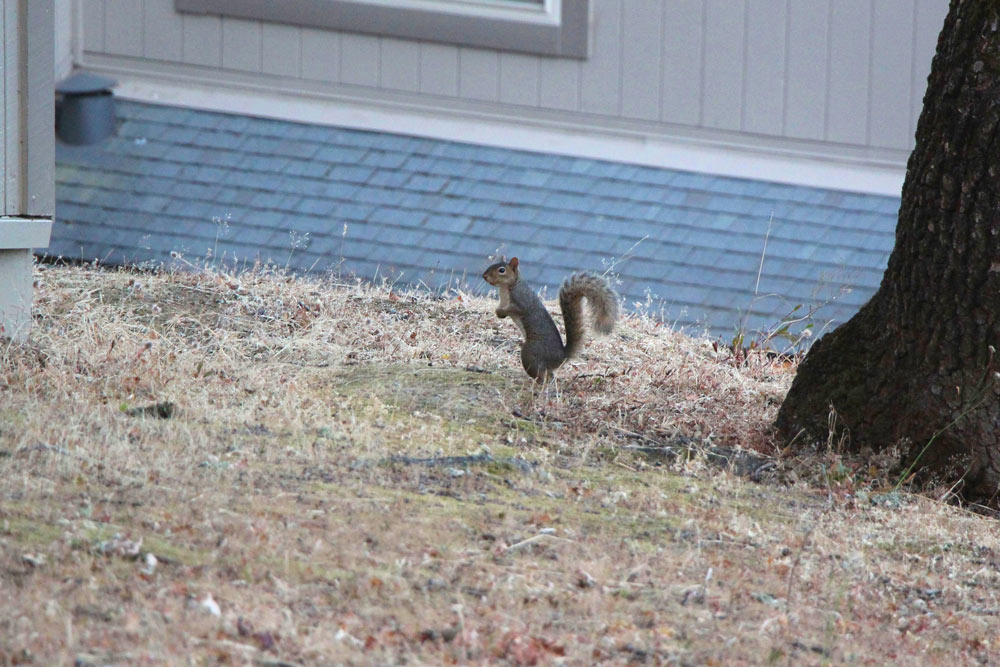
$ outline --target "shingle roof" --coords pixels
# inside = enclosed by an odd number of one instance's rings
[[[348,270],[365,277],[402,274],[402,280],[437,286],[462,280],[486,290],[479,276],[490,254],[499,250],[522,259],[524,275],[533,285],[555,287],[574,269],[604,270],[612,261],[627,303],[649,303],[652,311],[677,324],[707,326],[714,334],[728,336],[746,312],[750,328],[774,324],[796,304],[814,305],[835,298],[817,313],[818,319],[844,321],[876,289],[892,246],[899,199],[397,135],[120,101],[117,135],[98,147],[57,147],[57,211],[48,254],[116,263],[169,262],[173,251],[191,258],[217,257],[270,260],[296,270]]]

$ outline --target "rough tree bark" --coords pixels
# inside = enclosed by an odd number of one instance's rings
[[[784,439],[823,441],[828,437],[831,409],[836,413],[836,432],[849,432],[849,448],[869,447],[876,450],[901,444],[906,461],[927,476],[956,481],[967,497],[996,504],[1000,494],[1000,383],[996,383],[994,348],[1000,347],[1000,3],[990,0],[953,0],[939,39],[903,188],[894,249],[878,292],[851,320],[816,342],[803,361],[775,422]]]

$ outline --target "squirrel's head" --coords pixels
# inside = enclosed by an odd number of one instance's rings
[[[509,286],[515,283],[519,279],[518,266],[518,259],[514,257],[509,261],[501,261],[493,264],[488,267],[483,274],[484,280],[491,285],[496,286],[504,285]]]

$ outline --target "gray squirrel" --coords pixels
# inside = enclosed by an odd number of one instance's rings
[[[559,291],[559,301],[566,329],[566,341],[565,345],[551,316],[538,296],[520,277],[518,259],[514,257],[509,261],[500,261],[489,266],[483,274],[484,280],[499,290],[499,306],[495,311],[498,318],[510,317],[519,328],[524,338],[521,348],[522,365],[530,377],[543,384],[553,377],[553,371],[579,352],[584,339],[585,328],[581,300],[587,298],[593,318],[593,328],[597,333],[606,334],[612,332],[619,315],[619,298],[605,278],[592,273],[575,273],[563,283]]]

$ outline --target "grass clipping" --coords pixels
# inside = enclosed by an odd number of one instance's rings
[[[456,292],[444,297],[260,273],[135,273],[53,266],[36,270],[35,323],[28,343],[0,352],[0,664],[309,664],[630,662],[710,664],[838,662],[924,664],[995,660],[1000,548],[991,520],[925,498],[887,492],[881,471],[851,464],[830,450],[798,465],[775,458],[768,428],[795,369],[758,353],[737,363],[711,343],[686,337],[641,316],[628,316],[613,336],[588,343],[582,357],[558,371],[558,389],[536,394],[518,364],[516,328],[493,315],[494,302]],[[719,466],[717,452],[756,451],[755,482]]]

